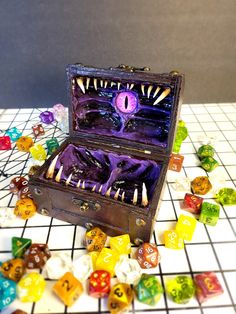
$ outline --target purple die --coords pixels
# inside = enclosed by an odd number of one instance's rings
[[[196,275],[194,278],[196,286],[196,292],[199,303],[202,303],[213,297],[217,296],[223,293],[223,289],[215,273],[213,272],[207,272]]]
[[[50,124],[51,123],[54,121],[54,116],[52,112],[48,111],[45,111],[41,113],[39,117],[40,117],[41,121],[46,124]]]
[[[12,141],[16,141],[22,136],[22,132],[15,127],[14,127],[10,129],[9,128],[6,132],[6,135],[10,137]]]

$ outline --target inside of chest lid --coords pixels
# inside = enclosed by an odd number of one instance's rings
[[[69,70],[69,74],[71,101],[71,117],[72,121],[71,126],[74,133],[78,132],[83,133],[106,137],[112,137],[116,140],[121,139],[138,143],[142,143],[156,146],[166,149],[168,146],[168,142],[176,96],[176,87],[173,83],[173,79],[165,76],[164,81],[160,75],[141,73],[120,73],[109,71],[91,71],[89,72]]]

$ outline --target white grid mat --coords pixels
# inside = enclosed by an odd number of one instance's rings
[[[236,261],[235,257],[236,247],[236,206],[221,206],[220,218],[217,226],[213,227],[198,223],[192,242],[186,244],[184,250],[178,251],[167,249],[162,244],[163,231],[173,227],[180,213],[187,213],[180,209],[180,202],[185,193],[176,192],[173,188],[173,183],[177,177],[187,176],[192,179],[200,175],[208,175],[199,165],[199,160],[195,153],[201,144],[199,139],[204,135],[217,137],[217,142],[214,146],[216,152],[215,157],[219,162],[220,166],[210,174],[218,173],[226,178],[226,186],[235,188],[236,182],[236,104],[200,104],[198,105],[182,105],[181,117],[186,123],[189,132],[189,136],[182,145],[180,153],[184,155],[184,166],[180,173],[168,171],[167,184],[152,239],[158,246],[161,256],[161,262],[158,267],[144,272],[156,274],[164,286],[166,279],[179,274],[186,274],[192,276],[197,273],[207,271],[215,271],[224,289],[224,294],[201,305],[193,298],[187,305],[179,305],[172,302],[165,293],[154,308],[141,303],[135,299],[130,308],[130,313],[140,313],[201,314],[229,314],[236,313]],[[16,236],[31,238],[33,242],[48,243],[51,252],[62,251],[68,251],[74,259],[86,252],[82,244],[82,239],[86,229],[54,219],[37,214],[28,221],[17,219],[12,227],[0,228],[0,262],[11,258],[11,237]],[[18,300],[14,301],[8,308],[1,312],[5,314],[11,313],[18,308],[30,313],[108,313],[106,299],[95,299],[84,293],[72,307],[68,308],[52,293],[53,280],[47,280],[46,290],[42,299],[36,303],[22,303]],[[32,162],[27,153],[18,152],[13,144],[14,149],[7,151],[0,151],[0,176],[0,207],[14,207],[17,198],[8,191],[9,183],[13,177],[21,175],[26,176]],[[33,136],[31,127],[39,121],[39,114],[43,109],[0,109],[0,129],[5,130],[14,126],[23,131],[23,135]],[[35,140],[44,146],[47,138],[56,137],[60,144],[67,135],[60,130],[56,122],[51,125],[44,125],[46,135]],[[211,199],[213,195],[209,193],[203,199]]]

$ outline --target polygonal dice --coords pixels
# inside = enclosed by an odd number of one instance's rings
[[[36,138],[37,137],[41,135],[44,135],[45,133],[44,129],[42,125],[43,124],[36,124],[38,125],[34,125],[32,128],[33,132]]]
[[[168,169],[173,171],[180,172],[182,168],[182,165],[184,160],[184,156],[180,155],[181,154],[176,154],[172,153],[169,163]]]
[[[97,298],[104,297],[108,296],[110,289],[110,283],[111,277],[109,273],[109,272],[102,270],[97,270],[91,274],[89,281],[89,295]]]
[[[98,270],[105,270],[109,272],[112,277],[114,276],[114,272],[115,266],[117,262],[118,258],[118,256],[116,252],[112,250],[107,248],[103,248],[98,257],[96,261],[95,269]]]
[[[163,293],[163,289],[160,283],[156,277],[154,275],[142,274],[142,276],[140,280],[135,288],[135,293],[136,291],[137,299],[141,302],[150,305],[155,305],[160,299]]]
[[[45,112],[40,113],[39,117],[41,121],[42,122],[46,124],[51,124],[54,120],[54,116],[52,112],[48,111],[43,111]]]
[[[33,140],[32,139],[32,138],[25,136],[21,136],[16,142],[16,146],[19,151],[25,152],[29,152],[30,146],[31,148],[34,144]]]
[[[16,258],[22,258],[27,248],[29,248],[32,242],[31,239],[16,237],[12,237],[12,255]]]
[[[19,281],[24,274],[25,272],[25,265],[23,260],[18,258],[16,259],[12,259],[7,261],[2,264],[0,269],[4,277],[8,277],[7,278],[17,282],[18,281]]]
[[[41,161],[43,161],[47,158],[47,154],[45,150],[42,145],[38,144],[35,145],[29,149],[30,152],[33,158],[33,159]]]
[[[11,304],[14,301],[16,297],[16,284],[15,282],[11,280],[0,276],[0,311]]]
[[[108,298],[108,308],[111,313],[122,313],[128,309],[132,302],[133,298],[133,292],[131,286],[127,284],[122,283],[118,283],[112,287]]]
[[[173,230],[166,230],[164,233],[164,243],[166,248],[175,249],[183,249],[184,247],[184,245],[183,238],[181,238],[177,231]]]
[[[0,150],[10,150],[11,148],[11,141],[9,136],[1,136],[0,139]]]
[[[214,155],[214,148],[210,145],[202,145],[198,150],[197,154],[200,159],[207,157],[213,157]]]
[[[119,254],[130,254],[131,250],[131,245],[130,238],[128,234],[124,234],[119,236],[113,237],[110,238],[110,247],[111,249],[116,251]]]
[[[176,225],[176,230],[180,237],[185,240],[191,241],[195,230],[197,221],[196,220],[195,218],[181,214],[178,219],[178,221]]]
[[[87,248],[88,252],[95,251],[101,251],[103,248],[105,244],[107,237],[107,236],[100,228],[96,227],[89,230],[87,231],[85,236],[85,240],[84,240],[86,248]]]
[[[206,194],[211,190],[212,186],[211,182],[210,182],[208,177],[204,176],[198,176],[200,177],[196,177],[192,182],[191,180],[191,186],[193,193],[201,195],[205,195]]]
[[[46,144],[49,156],[50,155],[59,147],[59,145],[58,140],[55,138],[51,138],[53,139],[46,140]]]
[[[119,282],[130,284],[137,284],[141,276],[142,272],[142,270],[137,260],[135,259],[128,258],[126,255],[121,255],[118,261],[115,266],[115,273]]]
[[[156,267],[159,263],[160,259],[160,255],[158,251],[157,247],[155,244],[147,243],[143,243],[138,249],[136,253],[136,257],[142,269],[143,268],[152,268]]]
[[[29,198],[25,198],[17,201],[16,206],[14,210],[14,214],[17,216],[18,216],[23,219],[28,219],[33,216],[36,212],[36,207],[33,201]]]
[[[48,244],[32,244],[26,251],[24,255],[25,264],[27,268],[31,269],[35,269],[36,268],[40,269],[44,266],[47,261],[51,256],[51,254],[47,245]]]
[[[18,199],[32,198],[32,195],[29,189],[29,186],[27,186],[23,187],[19,192],[18,195]]]
[[[45,270],[48,277],[48,278],[53,279],[57,279],[61,278],[64,274],[66,272],[70,272],[72,268],[72,261],[70,255],[66,253],[60,252],[56,254],[55,254],[48,259],[44,267],[44,271]]]
[[[85,254],[81,256],[74,261],[73,262],[73,273],[76,278],[81,282],[85,282],[91,274],[93,271],[92,258],[89,254]]]
[[[201,163],[201,167],[207,171],[207,172],[211,172],[212,171],[217,167],[218,167],[219,163],[212,157],[204,157],[206,158],[202,159]]]
[[[6,131],[6,135],[10,137],[13,142],[14,140],[14,142],[19,139],[22,135],[22,132],[15,127],[12,128]]]
[[[189,193],[186,193],[184,198],[183,205],[182,209],[183,209],[191,213],[195,214],[199,214],[201,209],[202,201],[203,203],[203,198],[200,197]]]
[[[22,302],[35,302],[39,301],[42,297],[44,292],[46,283],[43,277],[43,276],[38,273],[34,272],[27,274],[23,277],[21,279],[18,283],[17,288],[17,294],[19,298]]]
[[[217,223],[219,218],[220,210],[220,206],[216,204],[212,204],[208,202],[203,202],[202,204],[200,216],[199,217],[199,221],[203,223],[208,225],[215,226]]]
[[[190,276],[181,275],[180,276],[176,276],[176,277],[167,281],[166,286],[166,291],[170,298],[176,303],[180,304],[184,304],[188,303],[195,293],[195,286],[193,281]]]
[[[28,185],[28,180],[25,178],[21,176],[17,176],[19,177],[14,177],[10,182],[9,188],[11,192],[11,193],[15,194],[19,193],[21,189]]]
[[[223,294],[223,289],[215,273],[213,272],[204,272],[206,273],[197,274],[194,278],[194,279],[196,286],[196,292],[197,298],[200,303],[202,303],[213,297]]]

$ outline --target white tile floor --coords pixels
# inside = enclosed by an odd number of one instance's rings
[[[192,276],[196,273],[209,270],[215,271],[224,289],[224,294],[203,304],[199,305],[195,298],[185,305],[178,305],[174,303],[164,294],[156,307],[150,307],[135,300],[130,309],[131,313],[188,314],[231,314],[236,313],[236,259],[235,255],[236,249],[236,206],[229,207],[225,206],[221,208],[220,219],[216,227],[211,227],[198,223],[192,242],[186,242],[185,249],[181,251],[166,249],[163,245],[163,231],[173,227],[179,214],[188,214],[180,208],[180,204],[185,192],[179,193],[173,189],[173,183],[177,177],[188,177],[192,179],[200,175],[208,175],[199,165],[199,161],[195,153],[201,144],[203,135],[217,139],[215,144],[216,158],[222,164],[210,176],[216,174],[226,179],[225,186],[236,188],[236,182],[236,104],[198,104],[196,105],[182,105],[181,118],[186,122],[189,132],[189,136],[182,145],[181,152],[184,156],[184,166],[181,172],[177,173],[169,171],[167,177],[167,184],[155,228],[153,240],[157,243],[162,257],[160,266],[146,272],[155,274],[163,284],[170,278],[178,274],[187,274]],[[37,214],[26,222],[17,218],[11,227],[0,229],[0,261],[5,261],[11,257],[11,236],[21,236],[30,238],[35,242],[47,242],[52,251],[65,250],[75,257],[85,253],[82,241],[85,229],[81,227],[76,227],[64,222]],[[27,303],[22,303],[18,300],[14,301],[8,308],[2,311],[3,314],[11,314],[17,307],[29,313],[108,313],[106,299],[99,300],[89,297],[85,292],[81,297],[71,308],[65,308],[61,301],[52,292],[53,281],[47,280],[46,290],[42,299],[35,304]],[[17,175],[27,175],[31,162],[28,154],[22,153],[14,149],[9,151],[0,151],[0,168],[8,177],[0,176],[0,207],[14,207],[16,200],[8,190],[10,180]],[[24,135],[31,135],[31,125],[37,122],[40,111],[36,109],[9,109],[0,111],[0,130],[15,126],[23,131]],[[45,137],[36,140],[45,146],[46,137],[57,137],[60,143],[66,136],[55,124],[45,127],[46,131]],[[204,198],[213,203],[213,193],[208,193]]]

